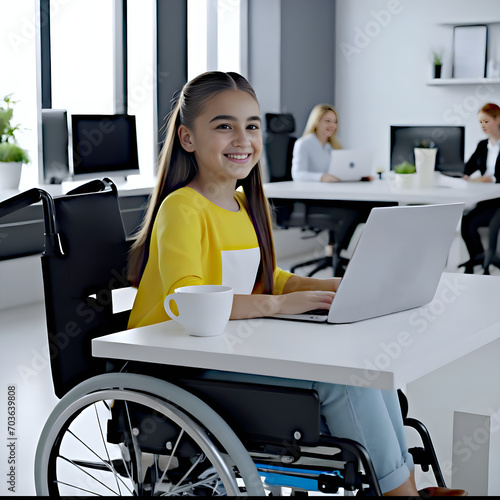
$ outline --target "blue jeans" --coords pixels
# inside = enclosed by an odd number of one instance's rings
[[[380,486],[383,493],[396,488],[406,481],[414,467],[412,456],[408,451],[397,391],[388,391],[370,388],[281,378],[211,370],[207,370],[201,378],[213,380],[227,380],[268,385],[313,389],[317,391],[321,404],[321,413],[328,427],[329,433],[335,437],[348,438],[361,443],[367,450],[371,458]]]

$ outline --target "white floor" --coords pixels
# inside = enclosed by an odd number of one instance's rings
[[[33,463],[36,446],[40,432],[49,414],[58,401],[53,393],[50,374],[49,357],[47,347],[43,304],[38,302],[16,307],[0,310],[0,337],[2,342],[0,372],[2,383],[0,405],[0,427],[3,438],[0,455],[0,470],[3,478],[0,484],[0,495],[34,495]],[[296,263],[315,256],[321,256],[324,251],[323,242],[318,241],[314,251],[304,255],[293,256],[278,260],[278,265],[286,269]],[[461,251],[458,247],[454,253],[450,254],[450,264],[447,271],[456,271],[456,264],[460,258]],[[7,415],[8,409],[15,407],[15,422],[10,422],[12,429],[8,429]],[[7,475],[10,471],[11,459],[15,460],[15,479],[11,484]],[[318,273],[317,277],[331,277],[331,268]],[[299,273],[306,274],[310,269],[302,268]],[[495,268],[492,273],[500,275],[500,270]],[[9,389],[12,403],[9,407]],[[7,434],[13,429],[14,435]],[[8,489],[14,485],[14,491]]]

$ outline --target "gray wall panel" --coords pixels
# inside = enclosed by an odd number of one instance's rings
[[[302,133],[309,113],[313,106],[320,102],[324,102],[334,105],[335,89],[335,0],[281,0],[281,103],[282,111],[291,113],[295,115],[298,135]]]

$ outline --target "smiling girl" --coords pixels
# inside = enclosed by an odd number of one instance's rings
[[[282,312],[297,313],[316,308],[329,308],[339,283],[339,278],[317,279],[296,276],[277,267],[272,237],[270,212],[262,187],[259,160],[262,148],[259,105],[252,86],[238,73],[209,72],[201,75],[185,85],[169,119],[167,133],[160,160],[157,185],[151,196],[144,222],[132,250],[129,269],[132,281],[139,287],[130,318],[129,328],[168,321],[163,305],[164,297],[180,286],[211,284],[233,286],[235,294],[231,318],[250,318]],[[236,380],[258,383],[315,389],[318,393],[325,422],[332,434],[361,442],[369,450],[382,491],[388,494],[418,495],[413,478],[413,461],[407,449],[397,392],[366,388],[207,370],[199,376],[209,379]]]

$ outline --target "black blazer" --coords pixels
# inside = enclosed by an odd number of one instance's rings
[[[475,151],[465,165],[464,174],[469,176],[473,173],[478,170],[480,171],[482,176],[486,171],[486,161],[487,157],[488,149],[487,150],[488,139],[479,142]],[[495,169],[495,173],[496,183],[500,183],[500,153],[496,160]]]

